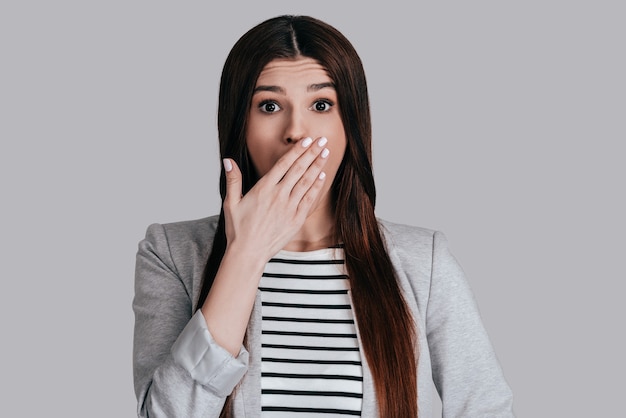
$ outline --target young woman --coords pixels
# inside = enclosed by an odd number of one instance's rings
[[[134,377],[140,417],[293,417],[306,416],[431,417],[435,383],[446,417],[512,417],[511,392],[503,377],[463,273],[448,250],[442,233],[378,220],[374,214],[375,190],[371,166],[371,132],[367,89],[361,61],[349,41],[333,27],[310,17],[281,16],[264,22],[249,31],[235,44],[224,65],[220,87],[218,125],[223,171],[219,182],[223,204],[220,216],[165,225],[151,224],[137,254],[135,310]]]

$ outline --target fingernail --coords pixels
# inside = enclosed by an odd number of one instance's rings
[[[323,147],[327,142],[327,138],[325,137],[321,137],[323,138],[320,138],[318,142],[318,146]]]
[[[319,175],[319,179],[322,180],[326,177],[326,176],[325,172],[321,172]]]
[[[329,154],[330,151],[326,148],[321,152],[321,157],[324,158],[326,158]]]
[[[313,141],[312,138],[308,137],[302,141],[302,146],[306,148],[307,147],[311,145]]]
[[[223,162],[224,168],[226,172],[230,172],[233,168],[232,163],[229,159],[223,159]]]

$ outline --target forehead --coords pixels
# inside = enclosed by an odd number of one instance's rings
[[[276,59],[269,62],[262,70],[257,80],[257,86],[262,85],[279,85],[289,83],[317,83],[331,81],[326,69],[314,59],[306,57],[301,57],[293,59]]]

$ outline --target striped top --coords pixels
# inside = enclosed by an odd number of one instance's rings
[[[281,251],[268,262],[259,286],[262,302],[262,359],[261,396],[262,414],[263,418],[286,417],[306,417],[321,416],[329,418],[336,417],[360,416],[362,396],[362,369],[354,318],[348,293],[349,283],[346,275],[342,248],[328,248],[319,250],[304,252]]]

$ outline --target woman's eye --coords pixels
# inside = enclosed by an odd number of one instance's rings
[[[260,110],[265,113],[274,113],[280,110],[280,108],[278,104],[274,102],[268,101],[260,104],[259,107]]]
[[[320,112],[327,112],[331,109],[332,105],[332,103],[326,100],[319,100],[314,103],[312,107],[315,111]]]

